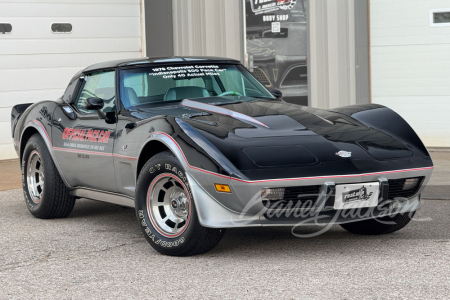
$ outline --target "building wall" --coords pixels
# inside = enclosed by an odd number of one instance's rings
[[[187,55],[216,56],[233,58],[244,61],[243,52],[243,21],[242,10],[243,4],[241,0],[172,0],[173,14],[173,25],[174,55]]]
[[[143,18],[144,22],[143,36],[145,37],[145,52],[147,57],[166,57],[174,55],[173,23],[173,9],[171,1],[151,0],[143,0],[142,2],[144,6],[144,14]]]
[[[0,159],[16,158],[16,154],[13,148],[10,126],[10,114],[12,106],[21,103],[27,103],[58,98],[64,91],[71,77],[78,71],[91,64],[102,61],[141,56],[141,39],[140,0],[19,0],[0,0],[0,23],[12,23],[12,32],[8,34],[0,34]],[[56,34],[51,31],[51,24],[59,22],[71,23],[73,27],[72,33],[62,34]]]
[[[363,3],[355,4],[355,0],[317,0],[309,1],[310,17],[310,55],[309,60],[310,92],[311,96],[310,105],[314,107],[328,108],[360,103],[369,103],[369,98],[368,23],[367,0],[356,0]],[[197,55],[220,56],[235,58],[244,62],[244,38],[243,5],[242,0],[172,0],[173,14],[173,29],[174,51],[175,55]],[[367,30],[362,32],[361,27]],[[359,81],[357,90],[357,77]]]
[[[355,0],[318,0],[309,2],[310,50],[308,68],[309,66],[310,106],[321,108],[330,108],[354,104],[357,104],[356,95],[356,49],[355,26]]]
[[[371,22],[372,101],[390,107],[404,117],[417,132],[427,146],[436,147],[450,147],[450,27],[429,27],[429,15],[430,9],[450,8],[450,0],[411,0],[407,1],[377,0],[370,0]]]

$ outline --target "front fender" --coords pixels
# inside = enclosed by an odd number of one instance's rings
[[[365,105],[355,105],[334,109],[334,111],[346,114],[347,115],[369,127],[374,128],[394,137],[403,142],[410,148],[413,150],[415,156],[430,157],[430,154],[419,137],[409,124],[398,114],[390,108],[376,104],[369,104]]]

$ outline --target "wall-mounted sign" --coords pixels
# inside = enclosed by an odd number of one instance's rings
[[[254,14],[259,14],[280,10],[288,10],[292,9],[295,5],[297,1],[298,0],[251,0],[251,8]]]

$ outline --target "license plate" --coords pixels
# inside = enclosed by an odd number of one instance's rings
[[[369,182],[371,183],[351,184],[336,185],[336,193],[335,198],[334,209],[350,209],[355,208],[374,207],[378,205],[380,184],[379,182]]]

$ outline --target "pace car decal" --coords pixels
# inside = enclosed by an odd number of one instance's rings
[[[81,141],[93,142],[102,143],[108,143],[111,132],[106,130],[79,129],[71,128],[66,127],[68,128],[65,128],[62,137],[62,139],[66,140]]]
[[[251,6],[253,13],[258,14],[280,10],[290,10],[294,7],[297,2],[297,0],[251,0]]]
[[[343,201],[346,205],[346,203],[350,203],[356,201],[363,201],[370,200],[368,199],[372,196],[373,192],[368,193],[367,190],[368,189],[364,186],[358,189],[349,191],[342,194],[343,198]]]

